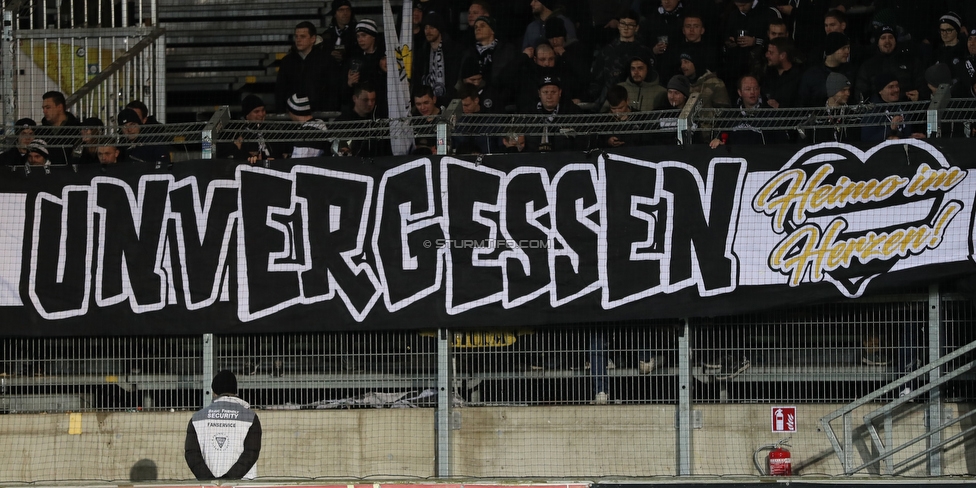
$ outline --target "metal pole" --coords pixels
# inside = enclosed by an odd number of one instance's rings
[[[933,93],[929,106],[926,111],[926,137],[942,137],[941,128],[939,121],[941,113],[949,100],[949,85],[943,84],[938,87],[935,93]]]
[[[201,159],[214,159],[213,144],[213,138],[215,134],[219,134],[222,129],[226,126],[230,119],[230,107],[225,105],[220,107],[214,114],[202,130],[201,135]]]
[[[460,100],[453,100],[445,109],[440,116],[436,126],[437,146],[437,155],[443,156],[449,154],[450,148],[450,138],[459,117],[463,113]]]
[[[0,68],[2,68],[2,76],[0,94],[3,104],[3,126],[12,126],[16,118],[16,102],[14,84],[16,73],[15,59],[16,45],[13,34],[15,17],[14,12],[19,12],[21,0],[6,2],[3,14],[3,26],[2,39],[3,43],[2,56],[0,56]]]
[[[689,129],[692,125],[691,116],[695,108],[700,103],[700,94],[696,93],[690,96],[680,113],[677,122],[677,138],[680,145],[691,144],[692,140],[690,136]]]
[[[941,296],[938,284],[933,284],[929,286],[928,307],[928,352],[929,362],[936,361],[941,358],[942,346],[941,315]],[[927,447],[939,445],[942,441],[942,433],[941,428],[943,421],[942,412],[943,400],[941,394],[941,388],[937,387],[929,390],[929,400],[927,413],[928,419],[928,430],[930,434],[927,440]],[[928,467],[930,476],[942,476],[941,449],[934,449],[928,456]],[[929,383],[936,382],[940,377],[942,368],[933,368],[929,373]]]
[[[158,38],[154,44],[153,53],[155,61],[154,78],[152,81],[154,100],[156,106],[154,107],[156,119],[162,123],[166,123],[166,70],[165,66],[166,60],[166,52],[165,33]],[[155,15],[155,0],[153,3],[153,25],[156,26]]]
[[[213,393],[211,390],[211,385],[214,374],[214,342],[212,333],[203,334],[203,369],[202,382],[203,380],[202,391],[203,394],[202,403],[205,408],[212,403],[213,397]]]
[[[690,476],[692,472],[692,440],[693,430],[692,417],[693,413],[691,399],[691,384],[692,378],[691,367],[690,329],[688,320],[684,318],[683,332],[678,338],[678,393],[676,447],[677,475],[682,476]]]
[[[437,390],[436,435],[436,472],[438,477],[444,478],[452,476],[451,435],[451,417],[453,413],[452,407],[453,397],[453,377],[450,331],[446,329],[439,329],[437,351],[438,355],[437,370]]]

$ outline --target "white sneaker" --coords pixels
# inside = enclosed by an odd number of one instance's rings
[[[899,397],[904,397],[909,395],[910,393],[911,395],[912,390],[911,388],[906,386],[901,392],[900,391]]]
[[[606,405],[608,402],[608,397],[607,393],[603,392],[598,392],[595,397],[591,404],[596,405]]]
[[[646,361],[639,361],[639,370],[640,374],[645,374],[643,375],[649,374],[653,371],[656,365],[655,358],[650,358]]]

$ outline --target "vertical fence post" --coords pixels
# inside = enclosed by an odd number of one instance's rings
[[[155,63],[153,84],[154,104],[155,102],[154,113],[158,121],[166,124],[166,45],[165,34],[161,34],[156,40],[153,46],[152,53]],[[154,0],[152,12],[153,18],[153,25],[156,26],[155,21],[156,12]]]
[[[452,477],[451,434],[451,421],[453,397],[453,367],[450,334],[449,329],[439,329],[437,335],[437,410],[435,418],[436,424],[436,476],[443,478]]]
[[[690,476],[692,472],[692,439],[693,429],[692,418],[693,412],[691,400],[691,383],[692,379],[691,366],[690,328],[688,319],[683,319],[683,332],[678,338],[678,402],[676,414],[677,419],[676,452],[676,467],[678,476]]]
[[[933,362],[941,358],[942,348],[941,314],[942,308],[941,295],[938,283],[929,286],[928,299],[927,329],[928,335],[928,361]],[[941,427],[943,422],[942,411],[943,401],[940,387],[929,390],[929,400],[927,412],[928,419],[927,426],[930,434],[927,440],[927,448],[942,443],[942,434]],[[928,456],[928,468],[930,476],[942,476],[942,449],[933,449]],[[941,375],[941,368],[933,368],[929,373],[928,379],[929,383],[937,382]]]
[[[202,388],[202,403],[203,407],[207,407],[212,403],[213,397],[211,389],[211,385],[214,374],[214,342],[212,333],[207,333],[202,336],[203,370],[202,379],[203,383]]]
[[[14,13],[19,11],[21,0],[13,0],[5,3],[3,11],[2,44],[2,56],[0,56],[0,68],[2,68],[2,86],[1,93],[3,105],[3,126],[12,126],[16,118],[16,104],[14,88],[14,82],[16,74],[15,58],[16,44],[14,40],[13,29],[15,17]]]
[[[680,113],[677,122],[677,138],[681,146],[690,145],[692,141],[692,135],[689,129],[693,126],[692,115],[696,110],[697,106],[700,102],[700,94],[694,92],[688,99]]]
[[[225,105],[220,107],[213,115],[201,131],[201,159],[214,159],[213,138],[226,126],[230,119],[230,111],[229,107]]]
[[[949,99],[950,92],[948,84],[941,84],[933,94],[929,105],[926,111],[926,137],[942,137],[941,128],[939,121],[941,112],[943,112]]]
[[[450,138],[456,125],[459,114],[463,113],[460,100],[453,100],[444,111],[438,121],[437,126],[436,140],[437,144],[437,155],[443,156],[449,154],[450,146]]]

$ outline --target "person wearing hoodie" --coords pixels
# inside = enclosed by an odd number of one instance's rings
[[[77,141],[78,132],[76,128],[81,124],[75,115],[66,111],[66,100],[64,94],[58,91],[50,91],[42,94],[42,110],[44,117],[41,122],[41,126],[36,131],[38,137],[43,137],[47,142],[49,153],[49,159],[52,164],[67,164],[70,160],[72,148]]]
[[[644,44],[638,36],[640,16],[636,11],[628,11],[619,18],[618,23],[619,37],[604,47],[595,59],[591,71],[590,98],[598,107],[602,107],[609,88],[622,81],[628,73],[629,63],[635,56],[650,60],[654,55],[652,50]]]
[[[681,72],[691,83],[691,93],[699,95],[702,108],[713,108],[728,107],[730,103],[728,91],[725,84],[717,74],[706,69],[703,64],[696,58],[692,52],[683,52],[680,56],[680,66]]]
[[[626,80],[617,85],[626,88],[631,107],[638,111],[644,112],[652,110],[666,101],[667,89],[660,84],[657,72],[651,69],[648,60],[636,56],[629,62],[629,75]]]
[[[876,94],[872,81],[873,77],[880,73],[891,73],[896,77],[902,89],[915,85],[922,75],[922,66],[918,57],[914,55],[911,51],[900,46],[897,37],[895,27],[885,25],[879,28],[876,44],[877,53],[868,59],[861,65],[854,83],[854,89],[859,100],[868,100]]]

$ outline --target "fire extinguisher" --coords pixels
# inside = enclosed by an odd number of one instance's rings
[[[791,452],[784,447],[791,447],[787,442],[791,439],[787,438],[773,444],[762,446],[755,451],[754,456],[754,463],[757,470],[764,476],[792,476],[792,467]],[[758,459],[759,453],[765,450],[769,450],[766,460],[766,469],[763,469]]]

